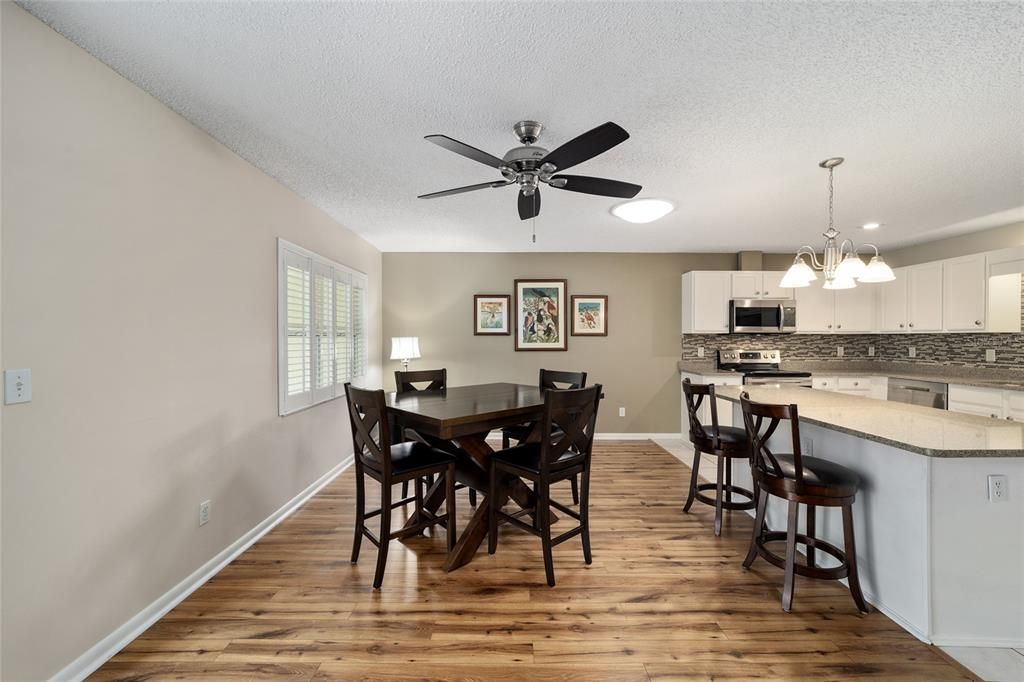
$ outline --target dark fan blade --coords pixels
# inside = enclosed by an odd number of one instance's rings
[[[494,168],[499,168],[502,164],[502,160],[490,154],[444,135],[436,134],[425,136],[425,139],[451,151]]]
[[[624,129],[612,122],[607,122],[569,141],[548,154],[540,163],[551,163],[560,171],[588,160],[608,150],[629,138],[629,134]]]
[[[541,202],[540,191],[538,187],[532,196],[527,196],[520,191],[518,198],[518,209],[521,220],[526,220],[534,217],[539,214]]]
[[[434,198],[446,196],[488,188],[493,188],[502,187],[513,183],[505,181],[496,181],[455,188],[426,194],[417,196],[420,198]]]
[[[551,178],[551,186],[557,188],[575,192],[623,198],[634,198],[641,190],[643,186],[624,182],[595,177],[571,175],[556,175]],[[553,182],[562,179],[567,180],[564,185]]]

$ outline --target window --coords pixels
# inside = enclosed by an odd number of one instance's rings
[[[343,395],[345,382],[366,376],[367,368],[366,310],[365,303],[367,278],[364,274],[328,260],[288,242],[278,239],[279,323],[279,413],[283,415]]]

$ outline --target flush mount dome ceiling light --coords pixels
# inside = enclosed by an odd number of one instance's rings
[[[674,205],[667,200],[646,198],[631,201],[616,205],[611,209],[611,213],[617,217],[632,223],[649,223],[661,218],[674,210]]]
[[[797,252],[793,263],[779,284],[784,288],[808,287],[816,278],[814,269],[822,271],[825,277],[824,288],[834,290],[854,288],[858,282],[867,283],[887,282],[895,279],[895,275],[879,254],[878,248],[870,243],[857,247],[852,240],[846,239],[836,245],[840,233],[834,227],[834,169],[845,160],[841,157],[833,157],[820,162],[819,166],[829,171],[828,229],[822,234],[826,239],[821,262],[812,246],[802,246]],[[866,264],[856,252],[863,247],[874,249],[874,255]],[[810,262],[803,260],[806,254]],[[871,229],[867,223],[864,228]]]

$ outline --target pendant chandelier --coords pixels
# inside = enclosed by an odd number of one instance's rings
[[[833,157],[820,162],[819,166],[829,171],[828,230],[822,234],[826,239],[821,262],[816,252],[810,245],[802,246],[797,252],[793,262],[779,285],[784,288],[808,287],[817,277],[815,270],[822,271],[825,279],[824,288],[834,290],[855,288],[858,282],[867,283],[889,282],[895,279],[895,274],[879,254],[878,248],[871,244],[856,246],[852,240],[846,239],[838,243],[839,232],[834,227],[834,186],[833,177],[834,169],[845,160],[841,157]],[[874,254],[866,264],[857,253],[860,248],[874,249]],[[804,256],[808,256],[809,262],[805,261]]]

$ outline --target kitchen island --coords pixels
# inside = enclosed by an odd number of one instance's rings
[[[923,641],[942,645],[1024,647],[1024,424],[805,388],[717,386],[718,399],[733,403],[732,423],[742,425],[739,396],[745,388],[754,401],[799,405],[803,454],[832,460],[859,473],[862,485],[854,508],[862,588],[868,601]],[[818,509],[817,535],[842,547],[839,510]],[[773,497],[766,521],[773,530],[785,528],[785,504]],[[989,475],[1005,475],[1007,495],[1002,501],[989,500]],[[734,462],[733,482],[746,487],[752,484],[748,462]],[[772,438],[773,451],[790,451],[788,431]],[[799,584],[794,608],[799,608]]]

